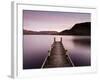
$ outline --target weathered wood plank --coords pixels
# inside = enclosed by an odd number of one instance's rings
[[[51,49],[49,53],[50,53],[46,58],[42,66],[42,68],[49,68],[62,67],[69,67],[74,66],[73,62],[72,62],[70,57],[68,56],[70,55],[66,55],[66,51],[62,43],[62,37],[60,41],[56,41],[55,37],[54,39],[54,42],[51,47]]]

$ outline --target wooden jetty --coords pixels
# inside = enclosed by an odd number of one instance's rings
[[[65,49],[62,43],[62,38],[60,38],[60,41],[56,41],[56,38],[54,38],[54,41],[51,47],[51,50],[48,51],[49,54],[48,55],[44,61],[43,66],[42,64],[42,68],[49,68],[62,67],[73,67],[74,65],[70,57],[66,52],[68,51],[66,50]]]

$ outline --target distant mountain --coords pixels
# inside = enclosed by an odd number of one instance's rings
[[[26,35],[35,34],[37,33],[34,31],[27,30],[23,30],[23,34],[28,34]]]
[[[69,30],[64,30],[60,32],[54,31],[35,31],[27,30],[23,30],[23,34],[26,35],[91,35],[91,23],[89,22],[83,22],[85,23],[80,23],[76,24]]]
[[[27,30],[23,30],[23,34],[28,35],[57,35],[59,33],[56,31],[33,31]]]
[[[80,23],[76,24],[69,30],[64,30],[59,33],[59,35],[90,35],[91,33],[91,23],[89,22],[83,22],[85,23]]]

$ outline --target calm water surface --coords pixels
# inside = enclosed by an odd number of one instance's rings
[[[54,37],[56,37],[56,38],[59,42],[60,37],[62,37],[62,41],[64,46],[67,51],[68,49],[68,52],[67,52],[70,56],[75,66],[90,66],[91,61],[90,57],[91,59],[90,41],[90,37],[88,36],[64,36],[48,35],[24,35],[23,50],[23,68],[26,69],[30,69],[41,68],[42,65],[44,60],[46,57],[47,55],[48,57],[48,49],[49,51],[53,42]]]

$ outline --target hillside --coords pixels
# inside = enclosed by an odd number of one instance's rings
[[[57,35],[59,33],[56,31],[33,31],[27,30],[23,30],[23,34],[28,35]]]
[[[35,31],[27,30],[23,30],[23,34],[26,35],[91,35],[91,23],[89,22],[83,22],[85,23],[81,23],[75,24],[70,30],[66,30],[68,29],[62,31],[58,33],[57,31]]]
[[[90,22],[86,22],[84,23],[80,23],[76,24],[69,30],[64,30],[59,33],[59,35],[90,35],[91,33],[91,23]]]

